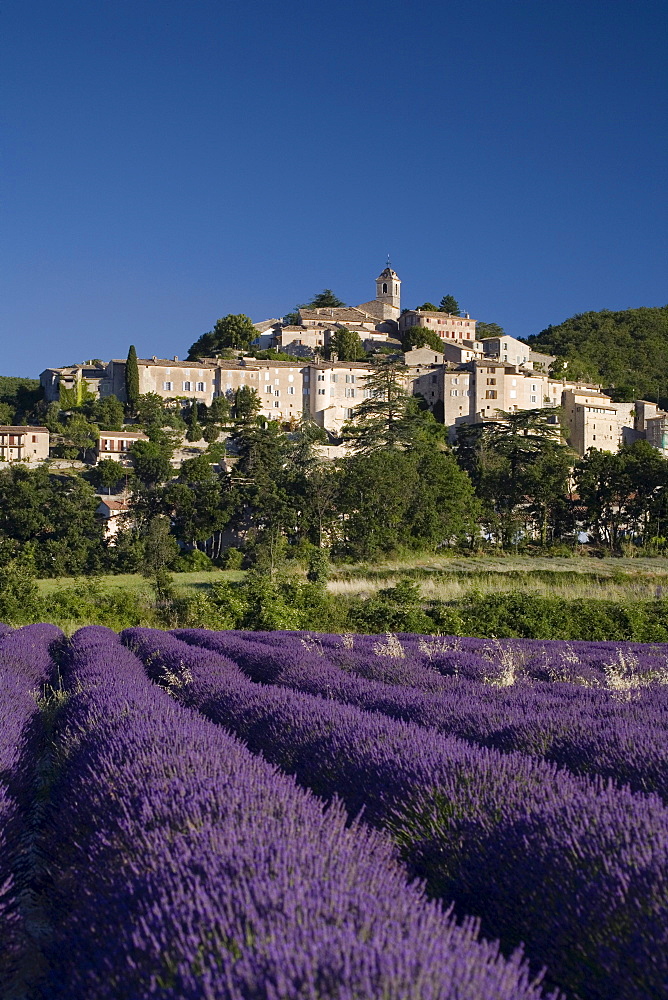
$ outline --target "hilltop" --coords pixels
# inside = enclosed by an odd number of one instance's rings
[[[578,314],[527,339],[532,349],[553,355],[568,361],[568,376],[579,376],[601,380],[616,401],[640,398],[655,400],[660,397],[662,405],[668,404],[668,306],[658,307],[645,307],[620,311],[603,310]]]

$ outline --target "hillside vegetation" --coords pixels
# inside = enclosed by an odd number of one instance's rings
[[[568,375],[595,378],[603,382],[614,398],[619,401],[643,398],[654,401],[659,398],[662,405],[668,405],[668,306],[611,311],[607,310],[578,314],[555,326],[550,326],[535,336],[529,337],[528,341],[532,348],[568,360]]]

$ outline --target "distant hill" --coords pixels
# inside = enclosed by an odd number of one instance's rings
[[[526,340],[534,350],[554,355],[568,361],[568,375],[597,378],[617,401],[643,398],[656,401],[658,396],[663,404],[668,406],[668,306],[611,311],[588,312],[576,315],[556,326],[551,326]]]

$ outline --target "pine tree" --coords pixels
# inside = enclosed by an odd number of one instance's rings
[[[415,429],[415,417],[412,397],[405,387],[405,374],[408,369],[402,362],[392,358],[380,362],[363,377],[365,397],[355,410],[353,418],[343,429],[343,436],[352,442],[356,451],[369,452],[385,449],[406,447],[413,438]]]
[[[137,357],[136,351],[134,345],[131,345],[128,352],[125,370],[125,381],[126,401],[128,410],[132,416],[136,413],[139,400],[139,375]]]
[[[439,311],[458,316],[460,315],[460,307],[456,299],[452,295],[448,294],[441,299],[439,306]]]

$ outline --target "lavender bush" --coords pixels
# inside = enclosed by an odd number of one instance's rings
[[[607,663],[609,687],[531,680],[524,674],[515,679],[516,657],[507,646],[499,648],[497,663],[468,652],[437,650],[426,660],[403,639],[376,638],[368,653],[345,648],[340,637],[338,645],[324,643],[319,636],[282,635],[281,644],[247,639],[233,633],[211,633],[198,630],[174,630],[176,636],[231,657],[254,680],[274,683],[347,702],[369,711],[378,711],[497,749],[522,751],[558,763],[580,774],[596,774],[629,784],[636,791],[656,792],[668,802],[668,685],[649,685],[642,680],[648,671],[623,674]],[[443,676],[440,669],[446,656],[459,663],[463,675]],[[489,684],[470,679],[472,660],[482,676],[485,669]],[[628,665],[633,665],[632,653],[625,653]],[[383,648],[402,655],[382,655]]]
[[[251,748],[297,776],[300,781],[323,796],[341,796],[353,816],[363,809],[365,821],[392,831],[412,871],[427,878],[431,893],[456,901],[462,912],[474,912],[481,916],[486,933],[499,934],[508,948],[524,940],[531,958],[547,965],[553,981],[587,1000],[615,997],[626,1000],[664,995],[668,979],[668,812],[659,799],[560,771],[548,763],[515,753],[498,753],[413,725],[312,695],[250,682],[232,660],[189,645],[165,633],[132,628],[123,637],[144,659],[151,675],[168,684],[173,694],[239,734]],[[265,680],[287,657],[265,643],[266,657]],[[249,655],[247,640],[224,634],[226,652]]]
[[[25,952],[26,942],[20,909],[22,846],[26,831],[28,806],[33,789],[36,735],[35,722],[39,713],[36,695],[38,688],[49,680],[54,666],[51,656],[51,646],[61,635],[60,631],[51,625],[32,625],[15,631],[5,626],[0,632],[0,996],[9,988],[10,979]]]
[[[519,952],[506,961],[494,945],[477,940],[474,921],[459,926],[434,903],[427,902],[419,885],[408,885],[387,838],[356,823],[349,827],[344,809],[335,802],[324,812],[322,803],[202,716],[182,706],[149,681],[139,660],[108,630],[89,627],[76,634],[61,664],[69,693],[57,734],[62,751],[61,768],[48,816],[44,853],[48,861],[48,915],[53,926],[42,996],[72,1000],[163,997],[238,1000],[327,1000],[411,1000],[539,1000],[541,989],[531,981]],[[177,661],[170,682],[175,689],[189,676]]]

